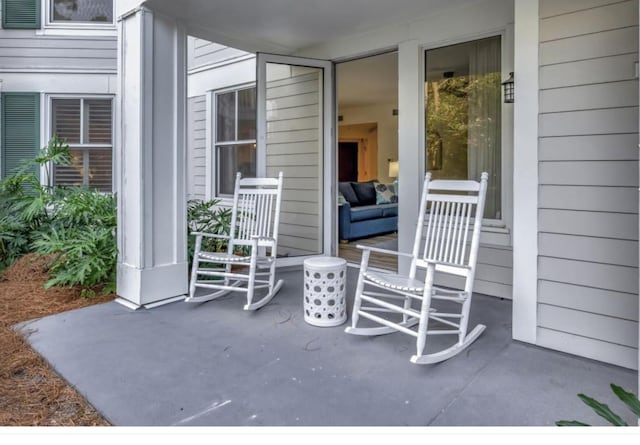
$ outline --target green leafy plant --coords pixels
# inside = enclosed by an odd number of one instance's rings
[[[217,199],[209,201],[205,201],[194,199],[187,202],[187,219],[189,230],[188,231],[190,242],[194,244],[195,242],[192,238],[191,233],[196,232],[203,232],[220,235],[228,235],[230,228],[232,212],[231,208],[219,206],[221,200]],[[227,241],[220,239],[208,238],[205,242],[207,243],[206,248],[211,251],[224,251],[227,247]],[[190,248],[189,253],[193,254],[193,249]]]
[[[220,235],[229,235],[232,213],[232,209],[228,207],[220,206],[220,200],[216,199],[209,201],[194,199],[188,201],[187,206],[188,240],[188,247],[189,269],[190,271],[195,247],[195,236],[191,235],[195,232],[203,232]],[[226,240],[213,238],[204,237],[202,241],[202,249],[211,252],[226,252],[228,244]]]
[[[117,256],[116,231],[116,208],[115,197],[81,186],[49,186],[53,165],[72,165],[69,147],[63,140],[54,136],[35,158],[24,163],[12,174],[0,182],[0,269],[8,266],[24,254],[34,252],[52,257],[49,268],[50,279],[45,286],[63,285],[67,286],[78,285],[84,287],[83,296],[95,295],[94,286],[104,286],[103,292],[108,293],[114,289]],[[44,184],[40,183],[40,171],[44,172],[45,179]]]
[[[49,225],[52,220],[50,212],[57,198],[57,192],[58,188],[49,186],[50,170],[52,163],[60,165],[70,165],[71,159],[68,145],[55,136],[49,141],[48,145],[41,150],[38,156],[21,164],[15,172],[0,181],[0,270],[10,265],[21,256],[32,251],[31,247],[33,242],[39,235],[41,230]],[[45,185],[41,185],[39,174],[42,169],[45,173]]]
[[[628,424],[617,414],[610,409],[609,406],[581,393],[577,396],[598,415],[614,426],[628,426]],[[637,396],[630,392],[628,392],[619,386],[611,383],[611,388],[615,395],[638,417],[640,417],[640,401]],[[557,426],[592,426],[586,423],[574,420],[570,421],[564,420],[555,422]]]
[[[76,285],[91,287],[107,283],[105,294],[114,288],[117,257],[116,228],[116,205],[114,195],[102,194],[82,187],[70,188],[59,195],[51,211],[51,222],[45,230],[41,230],[38,237],[32,244],[34,251],[41,254],[53,256],[49,271],[51,277],[44,287],[59,285],[71,286]]]

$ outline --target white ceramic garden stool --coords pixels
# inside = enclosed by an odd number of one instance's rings
[[[346,296],[346,275],[347,261],[341,258],[331,257],[317,257],[304,260],[304,320],[311,325],[323,327],[331,327],[343,324],[347,319]]]

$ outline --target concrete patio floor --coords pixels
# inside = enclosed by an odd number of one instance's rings
[[[635,420],[609,390],[610,382],[637,393],[637,372],[516,342],[511,339],[511,302],[481,295],[474,297],[471,327],[480,322],[487,325],[486,331],[468,350],[444,363],[425,366],[412,365],[408,360],[414,351],[415,339],[400,333],[372,338],[344,335],[344,327],[320,328],[304,323],[302,309],[302,270],[290,270],[279,273],[286,285],[269,305],[253,313],[242,311],[244,297],[239,294],[199,305],[178,302],[148,310],[132,311],[114,302],[55,315],[25,324],[32,346],[112,424],[144,426],[179,425],[234,426],[268,425],[273,426],[520,426],[553,425],[557,419],[575,419],[601,425],[606,424],[575,396],[582,392],[603,401],[633,424]],[[349,311],[358,271],[350,267],[348,277]]]

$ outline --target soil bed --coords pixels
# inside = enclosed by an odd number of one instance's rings
[[[112,300],[114,295],[101,296],[92,298],[81,297],[82,288],[70,287],[59,287],[44,289],[44,283],[48,280],[46,259],[28,255],[18,261],[0,275],[0,426],[105,426],[109,425],[81,395],[71,387],[49,367],[45,360],[32,350],[23,335],[17,333],[11,328],[17,323]]]

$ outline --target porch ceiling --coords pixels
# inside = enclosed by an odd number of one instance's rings
[[[443,10],[456,8],[474,0],[322,0],[236,0],[232,1],[216,0],[148,0],[145,5],[180,19],[185,23],[190,34],[205,39],[251,52],[263,51],[290,54],[305,48],[336,39],[346,37],[389,25],[412,21]]]

